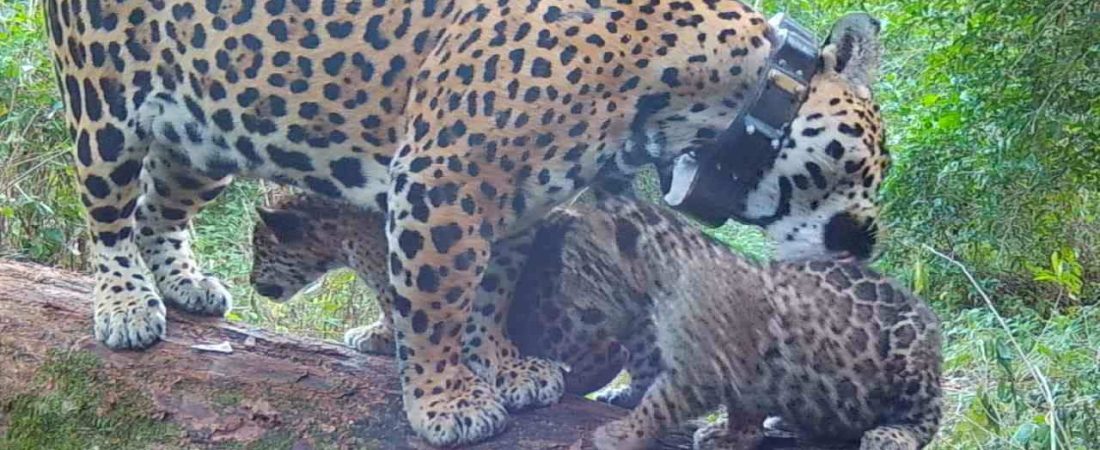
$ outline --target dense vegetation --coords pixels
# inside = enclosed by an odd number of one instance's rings
[[[947,416],[935,448],[1100,448],[1100,35],[1100,3],[1090,0],[1039,2],[987,0],[890,0],[861,2],[838,0],[758,1],[754,6],[770,12],[784,11],[820,31],[846,10],[865,9],[883,19],[887,51],[877,93],[886,113],[894,164],[883,193],[888,221],[879,268],[902,279],[934,305],[945,323]],[[82,213],[70,164],[70,146],[45,49],[38,0],[0,0],[0,256],[80,269],[85,268],[87,252]],[[269,188],[257,183],[238,183],[194,223],[197,248],[205,265],[231,284],[238,302],[230,318],[298,333],[336,337],[349,325],[369,322],[374,314],[371,295],[346,272],[329,276],[322,286],[290,305],[275,305],[253,294],[248,287],[249,233],[254,208]],[[730,225],[714,232],[736,248],[756,256],[767,256],[767,244],[755,230]]]

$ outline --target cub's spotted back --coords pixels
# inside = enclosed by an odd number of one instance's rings
[[[762,437],[762,422],[767,416],[779,416],[786,425],[810,441],[861,443],[861,449],[919,449],[934,437],[941,415],[941,342],[938,319],[930,308],[903,288],[855,260],[815,260],[757,266],[704,237],[683,232],[681,220],[650,205],[612,201],[604,205],[606,217],[598,222],[604,236],[616,235],[615,245],[590,242],[563,251],[576,253],[572,265],[584,260],[585,267],[617,267],[604,255],[614,251],[627,260],[638,260],[606,278],[637,280],[633,286],[650,302],[662,370],[628,418],[597,430],[596,441],[599,449],[641,449],[667,430],[725,404],[730,420],[696,432],[696,448],[752,448]],[[605,276],[598,271],[572,273],[573,277],[599,280]],[[587,229],[592,220],[576,221],[585,237],[599,232]]]

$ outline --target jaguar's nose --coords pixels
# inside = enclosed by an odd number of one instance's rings
[[[834,216],[825,227],[824,243],[827,249],[834,252],[838,252],[846,257],[852,257],[863,260],[870,258],[877,242],[877,225],[872,221],[862,222],[848,213],[841,213]]]

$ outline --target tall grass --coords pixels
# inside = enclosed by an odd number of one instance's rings
[[[842,0],[752,1],[767,13],[784,11],[820,31],[843,12],[865,8],[883,20],[886,56],[877,92],[888,122],[888,142],[896,161],[884,189],[887,223],[881,269],[901,279],[933,305],[944,322],[947,409],[935,449],[1100,449],[1100,229],[1100,17],[1100,3],[1086,0],[1043,2],[1000,2],[989,0],[881,0],[861,2]],[[82,270],[88,268],[85,226],[70,159],[70,143],[46,51],[38,0],[0,0],[0,256]],[[254,211],[270,188],[259,183],[239,181],[194,222],[195,248],[203,265],[226,281],[237,300],[229,319],[298,334],[335,338],[347,327],[371,322],[377,313],[372,294],[347,271],[330,274],[319,287],[287,304],[275,304],[256,295],[247,284],[250,261],[249,235]],[[771,246],[752,228],[730,225],[709,232],[753,257],[767,258]],[[957,265],[926,250],[930,247],[961,263],[976,278],[973,284]]]

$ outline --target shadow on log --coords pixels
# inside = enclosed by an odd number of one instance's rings
[[[394,362],[389,358],[362,355],[326,341],[275,334],[215,319],[199,318],[169,311],[168,339],[145,352],[112,352],[92,338],[90,298],[92,283],[89,277],[46,267],[0,261],[0,448],[196,448],[312,449],[317,448],[417,449],[431,447],[415,436],[405,421]],[[577,440],[598,426],[623,414],[622,410],[573,396],[552,407],[515,413],[506,432],[471,449],[590,449],[588,442]],[[213,345],[229,342],[231,354],[196,350],[193,345]]]

